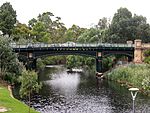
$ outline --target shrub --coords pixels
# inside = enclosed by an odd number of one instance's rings
[[[123,66],[116,68],[118,69],[115,69],[107,75],[108,78],[112,80],[119,81],[117,80],[122,81],[126,81],[128,83],[132,84],[132,85],[141,89],[144,89],[148,94],[150,91],[150,65],[146,64],[142,64],[136,65],[131,64],[127,66]]]

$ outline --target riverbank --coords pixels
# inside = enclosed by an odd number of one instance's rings
[[[10,89],[7,89],[6,85],[4,85],[0,83],[0,112],[6,112],[7,110],[7,113],[28,113],[29,107],[25,104],[14,98],[12,98],[11,93],[9,90]],[[33,109],[31,109],[31,113],[40,113],[38,112]]]
[[[113,70],[105,76],[110,80],[112,80],[117,82],[129,88],[132,87],[136,87],[140,89],[140,93],[141,92],[149,96],[150,96],[150,65],[144,64],[130,64],[126,66],[120,66]]]

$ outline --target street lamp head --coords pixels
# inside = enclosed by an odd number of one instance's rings
[[[131,91],[132,98],[134,101],[139,90],[138,88],[130,88],[129,91]]]
[[[135,113],[134,102],[137,94],[139,90],[138,88],[129,88],[129,91],[131,91],[131,94],[133,102],[133,113]]]
[[[129,91],[139,91],[139,89],[137,88],[129,88]]]

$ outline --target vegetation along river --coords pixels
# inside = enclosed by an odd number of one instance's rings
[[[97,83],[95,77],[95,73],[90,74],[86,72],[84,73],[67,73],[65,68],[61,66],[57,66],[53,67],[48,67],[39,73],[39,79],[43,84],[43,86],[39,94],[32,97],[32,107],[33,107],[38,111],[42,113],[131,113],[132,111],[132,104],[131,95],[129,91],[125,88],[114,82],[105,80],[103,81],[99,81],[99,83]],[[135,103],[135,105],[136,113],[149,113],[150,109],[150,98],[147,97],[142,95],[143,94],[138,93]]]

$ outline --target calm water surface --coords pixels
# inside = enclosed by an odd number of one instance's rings
[[[125,88],[115,83],[108,81],[99,81],[99,83],[97,83],[95,77],[95,73],[92,74],[86,73],[81,74],[75,73],[70,74],[66,72],[66,69],[60,66],[56,67],[52,67],[46,68],[42,71],[40,72],[39,76],[39,80],[43,83],[43,87],[40,91],[40,94],[33,97],[32,101],[32,105],[34,108],[42,113],[131,113],[132,111],[132,102],[130,92]],[[150,98],[143,96],[140,94],[138,94],[136,100],[136,113],[150,113]]]

